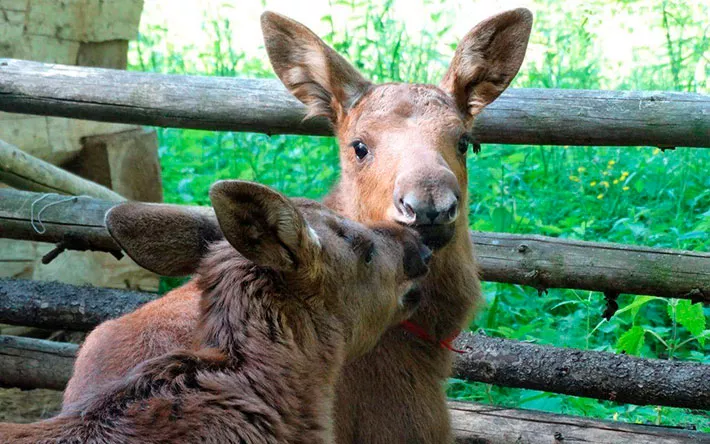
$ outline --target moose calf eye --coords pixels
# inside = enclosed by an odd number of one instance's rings
[[[359,160],[362,160],[367,155],[369,151],[367,146],[361,141],[356,141],[352,143],[353,149],[354,147],[355,154]]]
[[[468,148],[471,143],[470,139],[468,135],[469,134],[463,134],[458,141],[457,149],[460,154],[463,155],[467,152]]]

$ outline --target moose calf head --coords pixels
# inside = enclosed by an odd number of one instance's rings
[[[417,228],[429,245],[437,248],[445,246],[454,236],[459,226],[462,231],[467,227],[467,181],[466,156],[474,117],[505,90],[519,70],[525,54],[532,23],[532,15],[527,9],[517,9],[494,16],[482,22],[470,31],[459,44],[449,68],[439,86],[401,83],[374,85],[367,81],[345,60],[306,27],[281,15],[269,12],[262,14],[262,26],[267,50],[275,72],[287,88],[308,107],[308,116],[323,116],[331,121],[340,145],[342,177],[336,193],[336,207],[349,216],[361,220],[389,220]]]
[[[126,252],[141,266],[164,275],[182,275],[196,271],[200,262],[201,280],[214,282],[208,285],[224,293],[232,287],[245,284],[229,281],[230,271],[243,266],[245,260],[262,267],[277,278],[288,294],[298,296],[297,300],[283,301],[302,311],[303,307],[319,316],[331,316],[346,338],[346,354],[352,358],[372,348],[386,329],[409,317],[417,307],[418,301],[415,281],[427,273],[431,251],[421,242],[416,231],[391,223],[382,222],[366,226],[340,217],[320,203],[304,199],[290,199],[263,185],[240,181],[221,181],[212,186],[210,194],[215,213],[187,207],[160,204],[126,203],[113,208],[107,215],[106,223],[108,230]],[[222,241],[222,247],[210,252],[207,241],[226,240],[232,248]]]

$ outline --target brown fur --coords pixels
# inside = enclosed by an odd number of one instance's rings
[[[56,442],[110,443],[121,442],[306,443],[333,442],[332,415],[335,382],[347,352],[370,349],[384,330],[409,315],[414,307],[402,300],[413,279],[427,272],[423,262],[426,252],[413,234],[395,226],[376,226],[373,231],[341,219],[312,203],[306,206],[306,218],[319,237],[314,243],[304,223],[280,211],[261,211],[274,205],[254,197],[251,208],[230,211],[221,227],[232,243],[217,242],[202,263],[195,279],[175,293],[173,303],[188,294],[200,295],[200,314],[193,350],[174,350],[141,363],[124,378],[97,392],[86,394],[54,419],[30,425],[0,424],[0,443]],[[254,238],[249,226],[229,227],[235,214],[246,215],[269,230]],[[287,248],[301,265],[270,267],[262,262]],[[255,245],[270,239],[283,241],[246,255],[260,263],[245,259],[232,245]],[[365,263],[359,244],[371,245],[376,253],[370,264]],[[271,215],[289,223],[281,228],[274,225]]]
[[[533,19],[528,10],[520,9],[493,16],[473,28],[462,40],[440,86],[403,84],[371,85],[355,69],[304,26],[277,14],[265,13],[261,20],[267,49],[276,74],[295,96],[308,106],[310,115],[324,115],[331,120],[340,145],[342,178],[324,203],[347,217],[361,221],[392,220],[409,224],[401,210],[402,198],[411,196],[437,210],[445,210],[454,195],[459,206],[458,216],[447,223],[415,226],[437,249],[431,265],[432,272],[423,284],[423,303],[414,320],[439,340],[464,327],[481,294],[469,233],[466,158],[457,151],[457,144],[469,133],[475,116],[505,90],[522,64]],[[337,390],[336,419],[338,442],[393,443],[435,443],[451,441],[443,386],[450,369],[449,352],[417,339],[405,331],[395,329],[388,332],[374,350],[346,366]],[[115,360],[98,383],[122,376],[140,358],[113,341],[111,336],[136,335],[146,327],[129,316],[117,320],[105,334],[106,340],[83,346],[65,400],[70,400],[95,381],[83,379],[93,365],[90,348],[105,347],[115,352]],[[142,307],[148,318],[170,318],[178,312],[169,299]],[[352,143],[358,139],[369,147],[369,155],[360,161],[354,156]],[[146,358],[172,349],[167,341],[141,350]]]

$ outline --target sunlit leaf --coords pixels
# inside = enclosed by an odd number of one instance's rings
[[[616,344],[617,351],[622,351],[632,355],[639,355],[644,344],[645,340],[645,330],[639,326],[634,326],[619,338]]]

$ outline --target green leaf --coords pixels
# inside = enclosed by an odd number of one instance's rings
[[[617,351],[623,351],[631,355],[639,355],[645,341],[645,332],[643,328],[639,326],[634,326],[620,337],[617,342],[616,347]]]
[[[692,304],[690,300],[679,300],[676,306],[676,321],[690,332],[694,337],[698,338],[699,342],[704,345],[704,338],[702,335],[706,327],[706,320],[704,314],[703,308],[701,303]]]
[[[633,322],[641,308],[647,303],[651,301],[660,298],[652,296],[637,296],[632,303],[617,311],[614,315],[618,315],[628,311],[632,312],[631,313],[631,321]]]

